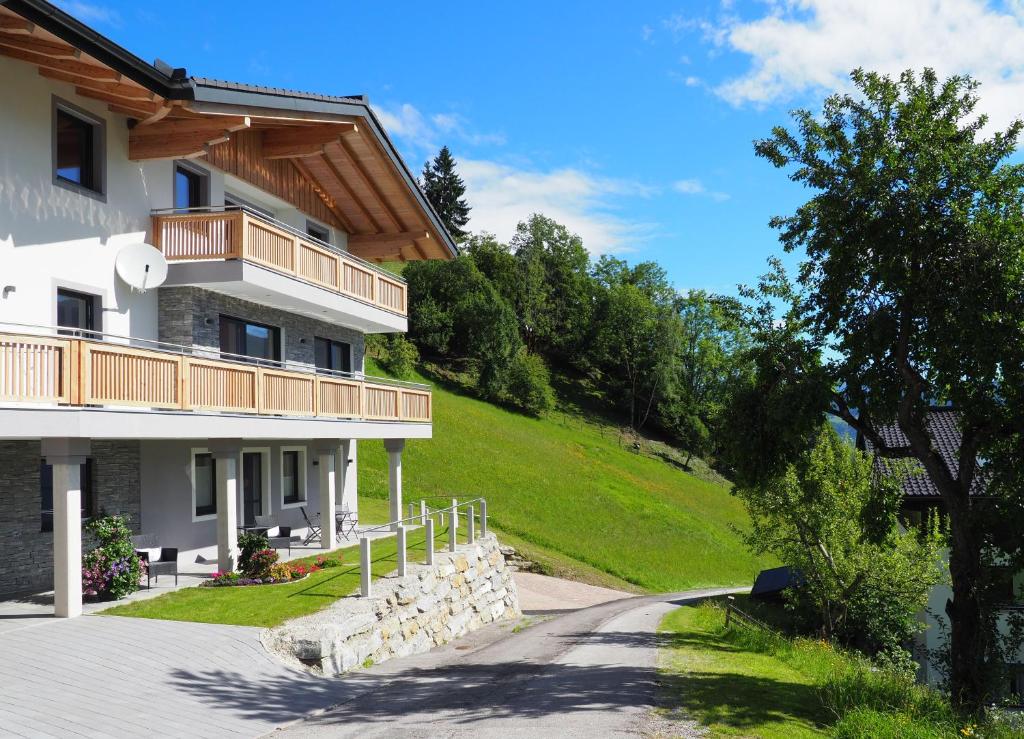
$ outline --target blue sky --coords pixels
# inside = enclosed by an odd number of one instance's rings
[[[793,211],[807,193],[753,153],[752,141],[788,119],[787,111],[800,105],[817,109],[825,93],[844,87],[849,69],[861,65],[889,72],[931,64],[943,73],[968,72],[983,80],[982,97],[996,124],[1019,114],[1024,91],[1024,13],[1018,0],[992,4],[977,0],[790,0],[612,3],[577,2],[427,3],[180,2],[163,7],[111,0],[102,3],[64,2],[64,8],[145,59],[161,58],[196,75],[335,94],[367,93],[414,172],[444,143],[460,161],[474,211],[470,227],[509,238],[516,222],[539,210],[581,233],[590,251],[661,262],[679,289],[698,288],[730,293],[762,272],[768,255],[782,253],[768,218]]]

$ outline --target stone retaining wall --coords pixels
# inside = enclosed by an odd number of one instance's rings
[[[457,553],[436,552],[434,566],[410,563],[405,577],[392,576],[374,580],[371,598],[351,597],[340,599],[323,611],[293,620],[263,632],[261,639],[267,649],[290,661],[297,660],[308,667],[327,675],[345,672],[370,661],[377,664],[392,658],[424,652],[455,639],[492,621],[518,617],[521,613],[511,569],[507,567],[494,534],[489,534],[472,545],[459,545]]]

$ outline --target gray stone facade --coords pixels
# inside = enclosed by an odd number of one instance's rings
[[[288,661],[295,661],[326,675],[342,673],[363,665],[368,660],[376,664],[392,658],[425,652],[496,620],[517,618],[521,614],[515,582],[492,533],[478,539],[473,545],[459,546],[456,553],[436,552],[434,566],[409,565],[406,576],[381,578],[373,581],[371,598],[354,597],[342,598],[318,613],[292,620],[264,632],[261,639],[265,647]]]
[[[215,354],[220,350],[220,316],[225,315],[281,328],[282,358],[288,366],[311,367],[315,364],[314,337],[320,337],[352,344],[352,370],[359,372],[363,370],[364,334],[350,328],[261,305],[195,287],[165,287],[159,289],[159,341],[208,349]]]
[[[0,594],[5,594],[50,589],[53,583],[53,533],[41,531],[40,441],[1,441],[0,446],[0,561]],[[139,445],[138,441],[95,441],[92,446],[93,487],[96,513],[127,515],[134,530],[138,530],[140,518]],[[83,552],[91,545],[88,541],[83,541]]]

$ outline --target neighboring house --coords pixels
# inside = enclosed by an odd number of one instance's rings
[[[921,616],[928,627],[919,637],[914,647],[915,657],[921,666],[920,678],[934,685],[942,681],[943,676],[931,657],[944,646],[948,633],[947,602],[952,596],[951,588],[945,583],[934,588],[930,595],[927,612]],[[903,482],[904,499],[901,511],[902,521],[907,527],[926,524],[929,513],[944,511],[942,496],[924,471],[908,475]],[[958,414],[952,407],[934,407],[929,412],[927,424],[933,443],[946,462],[952,474],[955,474],[961,439]],[[1024,573],[1013,573],[1008,569],[1001,574],[1005,585],[1005,602],[1004,615],[1016,610],[1024,610]],[[880,431],[887,449],[895,450],[886,457],[913,459],[909,441],[896,424],[882,427]],[[1008,696],[1015,696],[1019,702],[1024,694],[1024,654],[1020,654],[1010,677],[1006,692]],[[979,475],[972,490],[973,499],[983,501],[985,497],[984,479]],[[872,446],[861,439],[861,446],[870,450]],[[1004,631],[1009,630],[1004,616],[1001,620]],[[885,464],[879,457],[875,464]]]
[[[453,258],[457,249],[363,97],[334,97],[196,78],[160,62],[148,64],[42,0],[0,2],[0,80],[6,94],[0,124],[0,593],[55,587],[58,616],[80,613],[80,520],[102,513],[129,515],[132,527],[180,550],[182,564],[206,558],[232,568],[238,527],[261,515],[304,530],[305,517],[343,505],[356,511],[357,440],[382,440],[389,453],[392,518],[401,510],[401,455],[405,439],[432,436],[430,389],[364,377],[364,335],[407,330],[406,283],[375,262]],[[159,247],[169,264],[167,280],[156,289],[136,290],[115,272],[118,255],[142,241]],[[325,515],[324,547],[334,546],[334,515]]]

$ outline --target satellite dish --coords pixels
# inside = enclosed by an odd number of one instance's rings
[[[166,279],[168,271],[167,261],[162,253],[154,247],[145,243],[136,243],[125,246],[118,252],[115,262],[115,269],[120,278],[134,290],[144,292],[149,288],[159,287]]]

